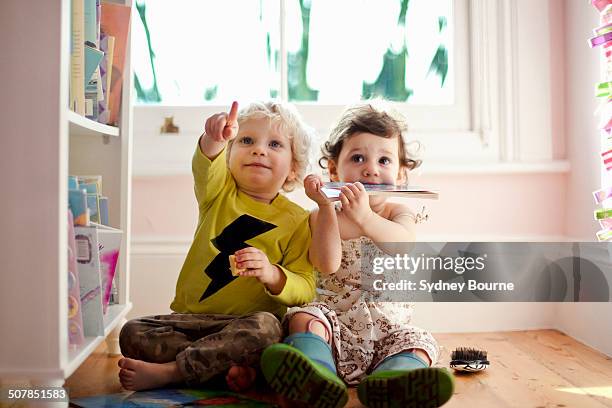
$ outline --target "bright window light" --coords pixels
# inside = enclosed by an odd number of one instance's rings
[[[266,99],[278,97],[296,102],[316,102],[326,104],[344,104],[361,98],[382,97],[390,100],[423,105],[446,105],[454,103],[452,0],[208,0],[137,0],[133,32],[132,58],[135,74],[134,81],[138,102],[177,105],[227,104],[238,96],[242,99]],[[286,78],[281,78],[282,64],[286,64]],[[280,22],[280,15],[285,15],[283,34]]]

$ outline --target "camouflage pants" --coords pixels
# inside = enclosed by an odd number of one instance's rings
[[[233,365],[258,365],[261,353],[266,347],[281,340],[281,328],[279,320],[272,314],[267,312],[257,312],[244,316],[238,316],[214,314],[175,314],[151,316],[130,320],[123,327],[120,334],[120,345],[122,353],[125,357],[156,363],[164,363],[176,361],[179,369],[188,385],[199,385],[219,374],[225,373]]]

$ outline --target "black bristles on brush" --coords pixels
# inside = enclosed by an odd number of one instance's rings
[[[454,360],[470,361],[475,360],[487,361],[487,351],[480,350],[472,348],[464,347],[459,347],[451,353],[451,359]]]
[[[487,352],[483,350],[479,350],[474,348],[464,347],[459,347],[451,353],[451,359],[450,366],[456,370],[472,372],[484,370],[490,364],[487,358]]]

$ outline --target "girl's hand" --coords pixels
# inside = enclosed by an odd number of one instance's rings
[[[263,284],[267,286],[275,284],[280,277],[278,276],[283,273],[275,266],[270,263],[265,253],[257,248],[252,247],[248,247],[243,249],[239,250],[234,253],[236,262],[236,268],[245,270],[237,272],[239,276],[248,277],[255,277]]]
[[[359,182],[354,183],[341,187],[340,201],[342,204],[342,213],[347,216],[347,218],[362,228],[367,221],[373,214],[369,202],[369,197],[364,186]]]
[[[206,120],[205,127],[205,134],[213,141],[219,143],[223,143],[236,137],[239,129],[237,119],[238,113],[238,104],[235,100],[232,105],[229,113],[222,112],[213,115]]]
[[[319,207],[328,206],[334,204],[325,196],[321,190],[323,183],[321,177],[315,174],[310,174],[305,178],[304,182],[304,186],[306,194],[310,199],[316,202]]]

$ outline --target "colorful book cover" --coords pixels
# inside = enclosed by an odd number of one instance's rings
[[[599,242],[603,242],[612,241],[612,229],[603,229],[605,230],[598,231],[596,234],[597,237]]]
[[[602,158],[604,167],[609,171],[612,170],[612,148],[606,150],[601,153]]]
[[[76,176],[68,176],[68,188],[69,190],[74,189],[78,189],[79,184],[78,179]]]
[[[102,99],[98,99],[98,122],[106,124],[109,120],[108,100],[110,96],[110,92],[112,76],[112,62],[114,54],[114,49],[115,39],[113,36],[109,36],[102,32],[101,35],[100,48],[104,54],[99,66],[101,80],[100,81],[102,88]]]
[[[591,0],[591,3],[596,7],[599,12],[603,11],[608,5],[612,4],[612,0]]]
[[[363,184],[367,193],[371,195],[381,195],[402,197],[411,198],[438,199],[438,192],[428,190],[421,187],[405,185],[377,184]],[[321,189],[321,190],[329,199],[337,199],[340,194],[340,188],[349,183],[337,182],[326,182]]]
[[[612,208],[599,208],[601,209],[597,209],[594,211],[594,215],[596,220],[600,220],[608,218],[612,218]]]
[[[99,198],[99,194],[93,193],[87,193],[87,207],[89,210],[90,217],[90,221],[96,223],[100,223],[100,219]]]
[[[86,175],[84,176],[77,176],[80,185],[86,185],[80,188],[86,188],[88,193],[95,193],[102,194],[102,175]],[[91,187],[90,184],[95,184],[95,187]]]
[[[84,0],[71,0],[71,48],[70,71],[70,84],[69,89],[70,109],[81,115],[85,116],[85,99],[84,80],[85,76],[84,67],[84,9]]]
[[[96,0],[83,0],[84,4],[84,41],[89,42],[95,46],[99,45],[98,44],[99,38],[99,25],[97,22],[98,17],[97,15],[98,11],[97,9]]]
[[[274,404],[249,398],[243,395],[225,391],[182,389],[158,389],[148,391],[130,392],[73,399],[70,400],[71,406],[86,408],[111,407],[125,408],[130,407],[145,407],[149,408],[162,407],[185,407],[206,406],[240,408],[249,407],[260,408],[277,406]]]
[[[121,230],[101,225],[96,225],[96,229],[98,240],[102,293],[103,309],[103,313],[106,313],[110,298],[113,279],[116,273],[118,259],[120,252],[122,237],[123,235]]]
[[[87,227],[76,226],[75,229],[75,236],[80,295],[81,305],[82,303],[83,331],[85,336],[100,336],[104,334],[103,314],[102,291],[100,269],[99,245],[96,228],[91,226]]]
[[[599,223],[602,229],[604,230],[609,229],[607,230],[612,230],[612,218],[607,218],[599,220]]]
[[[93,182],[87,182],[81,181],[80,180],[79,185],[81,189],[85,189],[88,194],[100,194],[101,192],[97,183]]]
[[[98,68],[103,56],[103,52],[89,45],[85,45],[85,116],[93,120],[97,120],[98,114],[98,107],[99,89],[100,76]]]
[[[71,189],[69,191],[68,198],[69,208],[74,216],[74,221],[75,225],[85,226],[89,225],[90,219],[90,214],[89,209],[87,203],[87,193],[85,189]]]
[[[593,195],[596,203],[598,204],[602,203],[607,200],[612,199],[612,186],[610,187],[604,188],[600,190],[593,192]]]
[[[79,279],[76,252],[76,246],[74,225],[73,214],[69,209],[68,214],[68,332],[69,344],[74,346],[82,344],[84,340],[82,312],[81,307]]]
[[[107,101],[107,108],[110,113],[108,123],[106,123],[117,127],[121,102],[122,86],[126,55],[127,41],[130,23],[130,17],[131,7],[108,3],[103,3],[101,14],[101,30],[108,35],[115,37],[114,53],[112,63],[112,80],[109,95]]]

